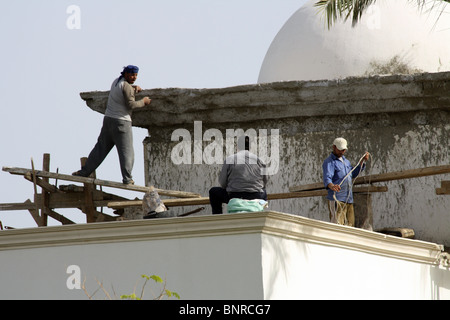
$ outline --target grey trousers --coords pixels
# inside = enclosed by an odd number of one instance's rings
[[[134,163],[134,154],[132,128],[132,125],[130,121],[120,120],[105,116],[103,122],[102,128],[96,144],[90,153],[86,162],[81,171],[81,176],[89,176],[104,160],[114,146],[116,146],[118,153],[123,182],[124,183],[129,183],[132,179],[132,171]]]

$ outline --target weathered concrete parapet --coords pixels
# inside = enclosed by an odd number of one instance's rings
[[[207,123],[230,123],[305,117],[400,112],[437,109],[450,110],[450,72],[432,74],[428,73],[413,75],[379,76],[364,78],[348,78],[340,80],[306,81],[293,81],[248,85],[215,89],[188,89],[176,88],[143,90],[137,97],[148,96],[152,98],[152,103],[144,108],[135,110],[133,114],[133,126],[146,128],[171,126],[201,121]],[[81,97],[91,109],[104,114],[109,91],[81,93]]]
[[[399,76],[382,76],[316,81],[294,81],[259,84],[213,89],[186,89],[176,88],[144,90],[138,97],[149,95],[152,99],[151,105],[133,112],[133,125],[148,129],[149,137],[144,140],[145,182],[163,189],[191,191],[207,196],[209,188],[216,185],[221,163],[207,163],[201,155],[195,159],[195,151],[205,152],[212,143],[205,133],[209,128],[225,137],[227,129],[262,130],[276,129],[279,134],[279,145],[276,150],[277,157],[269,158],[271,167],[275,161],[277,171],[269,178],[267,193],[289,192],[289,187],[320,182],[322,178],[322,162],[330,154],[332,141],[338,136],[344,136],[349,142],[349,149],[346,156],[354,165],[367,149],[372,155],[364,174],[386,173],[448,164],[450,160],[450,72]],[[372,199],[367,199],[373,206],[373,228],[400,227],[415,229],[416,238],[450,246],[450,196],[436,196],[435,188],[450,178],[449,174],[387,182],[388,192],[372,194]],[[319,220],[329,221],[327,205],[323,197],[269,201],[270,210],[296,214]],[[108,92],[90,92],[80,94],[91,109],[104,114]],[[173,152],[180,143],[179,137],[172,134],[178,129],[188,134],[187,162],[177,163],[173,161]],[[206,205],[206,215],[211,209]],[[223,157],[229,152],[224,148]]]

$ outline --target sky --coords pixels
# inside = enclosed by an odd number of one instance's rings
[[[2,45],[0,56],[4,76],[0,80],[1,105],[0,130],[0,167],[31,168],[32,159],[36,170],[42,170],[43,153],[50,153],[50,171],[68,174],[80,169],[80,158],[88,155],[96,141],[102,125],[103,115],[91,110],[80,97],[80,92],[109,90],[112,81],[119,76],[123,66],[130,64],[139,65],[140,71],[136,84],[144,89],[163,88],[217,88],[256,83],[264,57],[273,39],[290,16],[301,7],[305,0],[130,0],[126,1],[108,0],[72,1],[56,0],[22,0],[10,1],[2,0],[0,14],[0,38]],[[0,203],[20,203],[34,196],[34,185],[20,176],[0,171]],[[133,174],[136,185],[144,185],[143,141],[147,133],[145,129],[133,127],[135,158]],[[0,211],[0,220],[4,227],[27,228],[37,226],[27,210],[15,211]],[[117,153],[114,148],[96,172],[97,178],[121,182],[121,177]],[[85,215],[77,209],[56,209],[56,211],[77,223],[85,223]],[[116,189],[104,188],[104,192],[110,192],[132,199],[143,194]],[[48,225],[61,225],[56,221],[49,218]],[[58,185],[73,183],[59,180]],[[104,213],[112,213],[105,207]]]

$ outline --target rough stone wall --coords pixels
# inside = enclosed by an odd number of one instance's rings
[[[225,140],[227,129],[254,129],[279,130],[279,156],[271,161],[279,160],[277,173],[271,176],[267,188],[268,193],[288,192],[289,187],[322,181],[322,163],[331,151],[331,144],[335,137],[342,136],[349,141],[349,149],[346,156],[354,165],[367,149],[372,155],[364,174],[383,173],[449,164],[450,108],[450,73],[444,73],[405,76],[351,78],[338,81],[288,82],[217,89],[155,89],[142,92],[151,96],[153,108],[134,113],[133,124],[149,129],[149,137],[144,140],[145,149],[146,177],[147,184],[166,189],[192,191],[207,196],[209,188],[217,185],[217,178],[222,164],[194,163],[194,148],[200,139],[203,152],[212,143],[202,136],[209,129],[217,129]],[[435,190],[442,180],[450,180],[450,174],[440,175],[381,183],[389,188],[387,193],[372,193],[374,229],[389,227],[404,227],[414,229],[417,239],[435,242],[450,246],[450,196],[436,195]],[[325,198],[320,197],[269,201],[270,209],[325,221],[329,221]],[[172,151],[182,140],[172,141],[172,136],[177,129],[187,129],[191,138],[191,164],[174,164]],[[103,112],[105,93],[87,93],[81,95],[92,109]],[[202,126],[200,134],[194,129],[194,121],[200,121]],[[193,209],[185,207],[170,209],[181,213]],[[207,206],[201,214],[209,214],[211,209]]]
[[[398,171],[448,164],[449,158],[448,144],[450,131],[449,112],[433,111],[431,112],[412,112],[400,115],[366,115],[351,117],[341,122],[331,117],[324,117],[320,120],[329,125],[317,131],[305,129],[307,125],[303,119],[293,119],[286,121],[275,121],[270,125],[280,129],[280,160],[278,173],[270,177],[267,189],[269,193],[288,192],[290,186],[320,182],[322,178],[322,162],[329,155],[333,139],[338,136],[345,136],[349,142],[347,157],[354,165],[367,149],[373,156],[368,163],[365,174],[371,174]],[[404,227],[414,229],[417,238],[449,245],[450,233],[448,227],[450,223],[450,196],[436,196],[435,189],[447,175],[434,176],[401,180],[377,184],[388,186],[388,193],[372,193],[374,229],[389,227]],[[145,141],[148,163],[148,182],[161,188],[198,192],[206,196],[210,187],[217,185],[217,178],[221,165],[195,164],[186,164],[174,165],[171,159],[171,151],[179,142],[153,140],[150,136]],[[301,215],[311,218],[328,221],[328,213],[325,199],[321,197],[272,200],[269,207],[273,210]],[[447,123],[435,123],[439,118],[447,119]],[[352,124],[358,124],[349,129],[339,129]],[[211,142],[203,142],[204,148]],[[228,128],[217,128],[224,132]],[[249,128],[260,129],[255,126]]]

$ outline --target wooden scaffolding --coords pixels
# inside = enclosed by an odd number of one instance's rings
[[[124,209],[131,207],[142,207],[142,200],[132,200],[110,193],[104,192],[101,187],[109,187],[144,193],[150,190],[150,187],[131,185],[111,181],[96,179],[95,172],[89,177],[79,177],[50,171],[50,154],[43,154],[43,170],[35,170],[33,160],[31,160],[31,168],[3,167],[3,171],[16,175],[21,175],[33,184],[34,190],[34,202],[29,199],[22,203],[8,203],[0,204],[0,211],[28,210],[38,226],[47,226],[48,216],[64,224],[74,224],[74,222],[55,211],[62,208],[76,208],[86,215],[86,223],[118,220]],[[374,186],[373,183],[384,182],[402,179],[407,179],[440,174],[450,173],[450,165],[444,165],[403,171],[362,176],[356,180],[353,190],[356,196],[362,195],[364,203],[358,207],[362,218],[361,225],[372,225],[371,192],[385,192],[389,189],[385,186]],[[168,190],[155,188],[159,195],[169,197],[162,199],[167,208],[183,206],[209,205],[209,198],[192,192]],[[277,200],[308,197],[324,196],[328,193],[324,188],[322,182],[290,187],[289,192],[268,194],[268,200]],[[436,195],[450,195],[450,181],[442,181],[440,188],[436,188]],[[112,208],[119,217],[113,216],[103,213],[103,207]],[[81,183],[82,185],[58,185],[59,180],[69,181],[75,183]],[[86,158],[82,158],[80,163],[84,164]],[[55,179],[54,184],[50,183],[50,179]],[[188,213],[190,214],[199,211],[195,210]],[[42,188],[39,194],[37,187]],[[3,228],[0,221],[0,228]]]
[[[28,210],[38,226],[47,226],[49,216],[64,224],[74,224],[74,222],[55,211],[55,209],[70,208],[76,208],[86,215],[86,223],[109,221],[114,221],[121,217],[116,217],[103,213],[103,207],[107,207],[111,201],[130,201],[123,197],[103,191],[102,187],[116,188],[144,193],[150,190],[150,187],[126,184],[105,180],[100,180],[95,177],[95,172],[88,177],[82,177],[50,172],[50,154],[44,154],[43,159],[43,167],[41,171],[35,170],[33,160],[31,160],[31,168],[3,167],[2,170],[14,175],[21,175],[27,180],[33,183],[34,191],[34,202],[29,199],[22,203],[8,203],[0,204],[0,211],[23,210]],[[155,188],[158,193],[165,196],[183,198],[198,198],[201,196],[195,193],[160,189]],[[69,181],[82,184],[81,186],[73,184],[57,186],[59,180]],[[50,179],[55,179],[54,185],[49,182]],[[82,158],[81,162],[83,165],[87,158]],[[120,214],[123,212],[119,210],[114,213]],[[37,187],[40,187],[42,191],[39,193]],[[96,208],[101,208],[100,212]]]

